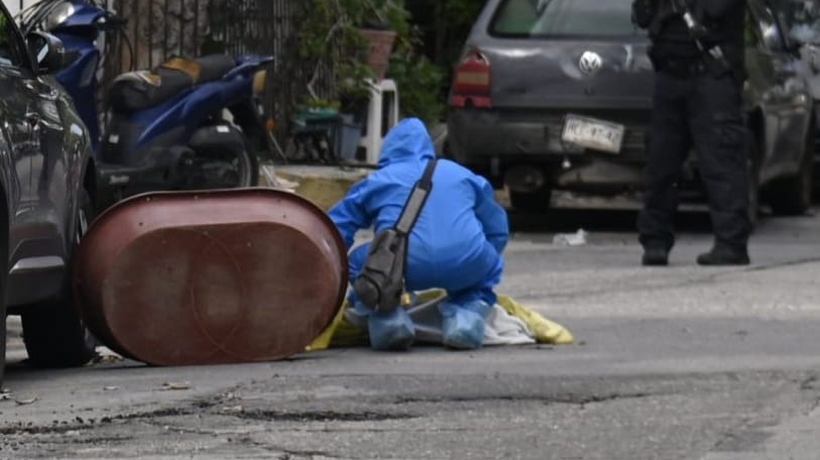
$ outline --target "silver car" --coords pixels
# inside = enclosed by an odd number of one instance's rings
[[[783,23],[785,31],[791,40],[800,46],[800,55],[802,59],[803,69],[808,79],[809,84],[815,103],[815,112],[820,108],[820,0],[769,0],[775,13]],[[815,130],[816,136],[814,170],[815,176],[820,173],[820,131],[820,123]],[[814,181],[815,197],[820,196],[820,181]],[[820,121],[816,112],[814,121]]]
[[[455,72],[449,100],[448,141],[445,154],[488,178],[496,187],[507,187],[514,208],[530,210],[546,209],[553,189],[609,194],[638,191],[642,188],[641,172],[645,159],[645,133],[649,121],[654,74],[646,52],[649,43],[645,33],[631,22],[631,0],[489,0],[473,27]],[[811,205],[813,125],[813,101],[804,76],[797,71],[798,53],[763,0],[749,0],[746,36],[746,61],[749,77],[743,91],[750,134],[750,197],[756,206],[759,195],[768,200],[776,214],[801,214]],[[680,185],[683,200],[703,200],[695,158],[689,161]]]

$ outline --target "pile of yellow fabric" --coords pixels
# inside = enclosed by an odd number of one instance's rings
[[[509,296],[499,295],[497,302],[509,315],[521,319],[526,325],[536,342],[560,345],[574,343],[573,334],[562,325],[548,319],[531,309],[520,304]],[[367,345],[367,332],[358,328],[345,319],[345,313],[348,307],[346,301],[328,328],[307,347],[307,351],[315,351],[335,347],[343,347]],[[440,295],[444,291],[438,290],[430,290],[418,294],[419,300],[424,301]]]

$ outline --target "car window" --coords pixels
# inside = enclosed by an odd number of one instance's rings
[[[613,0],[609,1],[593,0],[503,0],[497,8],[489,28],[489,33],[494,36],[527,37],[584,36],[609,37],[639,36],[645,33],[633,24],[631,18],[631,0]]]
[[[786,34],[792,39],[801,43],[816,43],[820,42],[820,1],[816,0],[771,0],[772,5],[777,12],[779,17],[784,24]]]
[[[23,62],[21,50],[21,44],[19,35],[16,31],[14,23],[12,18],[4,8],[0,8],[0,65],[7,66],[22,66]]]

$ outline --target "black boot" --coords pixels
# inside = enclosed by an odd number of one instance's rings
[[[750,261],[746,247],[739,247],[722,244],[715,244],[709,252],[699,255],[696,262],[700,265],[711,266],[749,265]]]
[[[647,266],[664,266],[668,265],[668,250],[665,245],[655,244],[649,244],[644,249],[644,253],[642,259],[642,265]]]

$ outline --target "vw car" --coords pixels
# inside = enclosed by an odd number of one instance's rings
[[[631,0],[489,0],[473,27],[455,71],[449,97],[448,140],[445,154],[508,190],[513,208],[541,211],[549,206],[552,191],[558,189],[606,195],[641,191],[643,166],[646,160],[645,137],[650,118],[654,73],[647,55],[648,37],[631,22]],[[750,198],[756,212],[758,197],[765,198],[777,214],[801,214],[811,206],[813,125],[813,101],[805,77],[796,69],[800,59],[797,45],[786,34],[765,0],[748,0],[746,28],[746,65],[749,76],[744,86],[744,102],[749,135]],[[679,184],[682,200],[703,201],[695,155],[691,155]]]
[[[802,71],[806,74],[815,104],[815,121],[820,121],[817,111],[820,106],[820,0],[769,0],[774,12],[782,21],[785,33],[800,47],[800,54],[802,61]],[[820,124],[817,124],[815,131],[816,135],[815,139],[814,172],[816,178],[820,172]],[[820,196],[820,181],[814,180],[815,198]]]
[[[63,67],[65,55],[62,43],[54,36],[36,31],[24,38],[6,7],[0,3],[0,256],[6,260],[7,268],[0,276],[0,314],[21,315],[24,340],[30,363],[37,366],[54,367],[79,366],[93,358],[95,340],[88,333],[73,304],[70,272],[72,252],[94,214],[93,205],[96,181],[89,134],[64,90],[49,74]],[[6,330],[5,319],[0,330],[0,357],[5,357]],[[4,368],[4,360],[0,366],[0,378]]]

